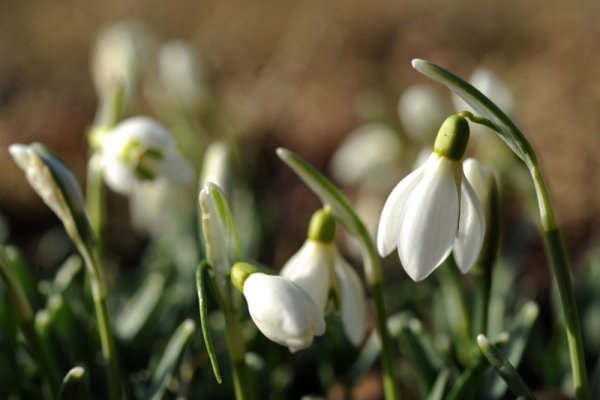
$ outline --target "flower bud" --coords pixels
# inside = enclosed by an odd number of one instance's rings
[[[69,167],[57,156],[49,151],[41,143],[34,143],[30,145],[14,144],[9,146],[9,150],[15,161],[24,172],[29,183],[42,199],[60,219],[71,239],[79,239],[89,242],[93,241],[93,235],[85,211],[85,202],[79,184]]]

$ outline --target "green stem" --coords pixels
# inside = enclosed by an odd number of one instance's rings
[[[390,400],[396,400],[401,398],[397,377],[395,372],[394,353],[391,337],[387,323],[387,319],[382,286],[381,283],[381,265],[373,242],[364,225],[360,224],[363,229],[359,229],[359,233],[365,247],[365,273],[367,281],[375,303],[375,325],[381,341],[381,356],[385,399]]]
[[[563,242],[549,193],[537,163],[533,162],[530,164],[530,172],[534,182],[548,254],[552,266],[562,305],[565,322],[575,394],[575,398],[579,400],[589,399],[588,383],[580,321],[574,295],[572,282],[571,269],[565,246]]]
[[[245,358],[245,341],[243,337],[241,324],[237,311],[228,307],[224,308],[226,327],[226,339],[232,366],[233,378],[235,394],[237,400],[251,400],[252,398],[249,388],[248,381],[248,373]]]
[[[102,168],[98,153],[93,153],[89,159],[87,173],[86,198],[86,206],[89,219],[92,229],[97,239],[98,254],[103,254],[103,242],[106,217],[106,196],[103,178]]]
[[[89,273],[86,275],[89,277],[92,290],[92,294],[97,321],[103,356],[108,370],[108,377],[107,375],[109,394],[109,399],[114,400],[119,400],[122,396],[119,374],[119,369],[117,353],[106,301],[106,291],[101,269],[96,256],[88,247],[81,246],[80,251],[88,268]]]
[[[18,322],[22,332],[39,366],[41,374],[47,383],[54,398],[58,395],[60,387],[60,378],[55,361],[52,357],[48,348],[38,334],[35,328],[33,312],[24,292],[13,271],[4,247],[0,245],[0,277],[4,280],[8,295],[13,305]]]

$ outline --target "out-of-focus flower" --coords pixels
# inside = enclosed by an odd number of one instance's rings
[[[125,20],[104,28],[98,35],[92,57],[92,70],[93,80],[99,97],[112,96],[115,89],[118,85],[124,89],[126,98],[130,98],[139,79],[142,70],[150,57],[152,46],[152,39],[144,27],[137,21]]]
[[[381,256],[387,255],[396,247],[403,267],[413,280],[420,281],[433,272],[452,251],[458,266],[463,273],[469,271],[475,263],[481,249],[485,231],[485,220],[479,200],[463,173],[461,160],[467,147],[469,133],[468,122],[457,114],[445,120],[436,139],[433,152],[425,163],[402,180],[390,194],[383,209],[378,230],[377,245]]]
[[[494,72],[487,68],[483,67],[478,67],[472,74],[469,82],[497,105],[502,110],[509,116],[514,114],[515,108],[515,103],[514,98],[511,92],[504,82]],[[466,111],[464,110],[473,111],[472,108],[457,95],[453,95],[454,108],[457,112]]]
[[[209,95],[208,80],[208,74],[205,67],[200,61],[192,48],[186,43],[182,41],[170,41],[160,47],[158,57],[158,71],[160,83],[163,90],[162,95],[166,94],[170,100],[184,106],[188,109],[197,109],[206,99]]]
[[[85,202],[79,185],[71,170],[59,157],[52,153],[39,143],[34,143],[30,145],[14,144],[9,146],[9,151],[17,164],[25,173],[28,181],[35,191],[60,219],[70,237],[82,241],[93,241],[93,235],[85,211]]]
[[[109,187],[116,192],[127,195],[133,191],[137,183],[152,181],[160,177],[164,177],[177,184],[186,184],[192,179],[192,171],[189,165],[179,154],[176,147],[177,143],[166,128],[153,119],[146,117],[134,117],[123,121],[114,127],[110,132],[101,134],[98,138],[101,153],[105,179]]]
[[[383,172],[391,165],[398,164],[401,155],[402,145],[397,133],[385,125],[378,123],[369,123],[358,128],[351,132],[334,154],[330,164],[330,168],[334,177],[343,184],[360,184],[376,174]]]
[[[430,145],[434,139],[439,127],[446,117],[451,111],[448,104],[433,88],[428,85],[419,84],[410,87],[404,91],[399,100],[398,107],[398,114],[405,131],[410,138],[420,143]]]
[[[237,263],[232,268],[232,281],[237,288],[242,291],[246,299],[250,315],[258,328],[266,337],[275,342],[288,347],[292,353],[308,347],[312,344],[314,336],[322,335],[325,330],[325,323],[322,313],[307,293],[299,286],[287,278],[252,271],[252,267],[242,263]]]
[[[281,271],[281,275],[287,277],[307,292],[324,314],[333,309],[340,312],[345,333],[353,345],[358,346],[364,337],[366,329],[366,298],[358,275],[346,261],[340,255],[333,241],[335,233],[335,221],[329,210],[320,210],[315,213],[311,221],[308,238],[300,249],[285,265]]]

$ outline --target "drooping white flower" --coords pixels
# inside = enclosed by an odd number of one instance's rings
[[[237,263],[232,268],[232,281],[237,288],[242,291],[247,302],[250,315],[260,331],[269,339],[287,347],[293,352],[309,347],[312,343],[314,336],[322,335],[325,330],[325,323],[322,313],[312,299],[303,289],[287,278],[252,271],[253,267],[243,263]]]
[[[397,248],[402,265],[410,277],[417,282],[424,279],[436,269],[452,251],[459,269],[464,273],[471,269],[480,252],[485,232],[485,220],[480,203],[471,186],[464,176],[461,161],[467,145],[469,132],[467,120],[457,115],[447,118],[438,133],[433,152],[425,163],[402,180],[394,189],[386,201],[381,215],[377,240],[378,251],[383,256],[387,255]]]
[[[152,39],[144,27],[139,22],[132,20],[124,20],[112,25],[105,27],[99,32],[92,55],[92,76],[97,92],[101,97],[112,96],[116,86],[120,85],[124,90],[127,99],[131,96],[146,62],[150,57],[152,46]]]
[[[398,114],[403,127],[408,136],[421,143],[430,145],[434,138],[440,125],[451,111],[447,102],[431,86],[422,84],[417,84],[406,89],[401,96],[398,103]]]
[[[133,117],[123,121],[117,125],[109,132],[99,137],[105,180],[109,187],[119,193],[127,195],[133,191],[137,183],[151,181],[160,177],[168,178],[172,183],[183,184],[187,183],[191,180],[192,172],[191,167],[179,154],[176,147],[177,143],[166,128],[153,119],[146,117]]]
[[[164,95],[168,96],[170,100],[179,103],[189,109],[197,109],[206,99],[209,95],[208,78],[208,73],[205,66],[198,57],[190,45],[182,41],[175,40],[166,43],[160,47],[158,55],[158,70],[159,78]]]
[[[381,180],[381,174],[392,165],[396,164],[400,158],[402,145],[397,133],[389,127],[380,123],[370,123],[359,127],[350,133],[332,157],[330,168],[334,177],[344,184],[360,184],[377,174]]]
[[[340,311],[344,330],[351,343],[356,346],[360,344],[364,337],[366,329],[366,320],[367,308],[365,295],[359,277],[349,264],[340,255],[333,241],[333,236],[335,232],[335,221],[329,211],[320,210],[314,215],[309,232],[309,237],[297,253],[291,257],[281,270],[281,275],[293,281],[308,293],[324,315],[331,309]],[[326,226],[324,232],[314,225]]]

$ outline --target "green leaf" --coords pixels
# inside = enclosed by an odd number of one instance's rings
[[[179,326],[168,342],[166,349],[154,373],[150,389],[144,398],[154,400],[158,400],[162,399],[169,384],[182,359],[183,354],[188,343],[195,329],[195,324],[191,319],[187,319]]]
[[[130,340],[134,338],[143,327],[156,307],[162,295],[165,283],[165,278],[159,273],[155,272],[148,275],[140,287],[132,297],[125,305],[117,317],[115,323],[115,330],[119,337],[124,340]]]
[[[485,335],[481,334],[477,338],[478,344],[482,352],[489,362],[508,385],[512,392],[518,397],[522,397],[526,399],[534,400],[535,397],[515,368],[496,346],[489,341]]]
[[[536,162],[536,156],[531,146],[522,133],[516,126],[513,121],[488,98],[477,89],[470,84],[451,72],[435,64],[428,61],[418,59],[414,59],[411,64],[416,70],[428,77],[446,86],[466,102],[481,116],[487,119],[493,128],[512,150],[515,154],[529,165],[530,161]],[[477,121],[487,125],[486,121]]]
[[[218,383],[222,382],[220,371],[216,354],[213,344],[209,323],[205,281],[204,277],[210,265],[204,261],[198,265],[196,273],[196,279],[199,303],[201,327],[206,348],[213,370],[213,372]]]
[[[523,305],[517,314],[514,320],[511,328],[509,332],[509,340],[502,349],[503,355],[511,365],[518,366],[521,360],[532,328],[539,314],[539,308],[535,302],[529,301]],[[502,378],[496,374],[492,374],[486,380],[485,388],[486,398],[495,399],[502,398],[507,388],[507,386]]]
[[[311,165],[299,156],[292,152],[282,148],[277,148],[277,155],[306,183],[321,200],[322,202],[330,207],[333,213],[346,227],[348,231],[356,235],[360,235],[361,230],[366,230],[348,200],[340,190],[330,181]]]
[[[66,375],[61,385],[59,395],[59,400],[84,400],[93,398],[86,378],[86,374],[84,368],[78,366],[71,369]]]
[[[459,400],[471,398],[479,398],[478,391],[481,388],[483,375],[488,366],[486,359],[480,352],[471,365],[458,377],[446,398],[448,400]],[[494,344],[497,346],[504,346],[508,340],[508,335],[504,333],[497,337]]]
[[[447,384],[449,377],[449,372],[447,369],[443,369],[439,374],[426,400],[442,400],[444,397],[444,390]]]

